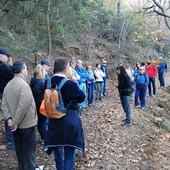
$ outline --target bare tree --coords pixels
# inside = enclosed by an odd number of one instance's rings
[[[168,29],[170,30],[170,4],[169,0],[163,0],[165,1],[158,0],[160,1],[152,0],[150,1],[151,5],[145,8],[142,8],[148,13],[155,13],[159,16],[164,17],[164,21]]]

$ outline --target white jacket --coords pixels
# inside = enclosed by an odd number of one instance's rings
[[[95,78],[96,82],[103,82],[103,77],[105,77],[105,73],[100,69],[96,68],[94,71]]]

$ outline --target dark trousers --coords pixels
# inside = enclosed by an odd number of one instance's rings
[[[8,125],[7,121],[5,121],[5,131],[6,135],[7,145],[11,145],[14,146],[14,144],[13,133]]]
[[[106,90],[107,82],[107,78],[105,76],[103,79],[103,94],[106,94]]]
[[[164,77],[164,72],[158,72],[158,76],[160,84],[160,87],[164,87],[165,86]]]
[[[74,170],[74,163],[75,165],[74,158],[74,153],[75,149],[76,148],[72,147],[67,146],[63,147],[59,146],[61,147],[55,147],[54,150],[54,154],[56,165],[57,170]],[[64,152],[64,158],[63,155],[63,150]]]
[[[156,95],[156,88],[155,81],[155,77],[151,77],[153,78],[149,78],[149,83],[148,88],[149,96],[153,95],[151,94]],[[153,87],[153,92],[152,94],[152,89]],[[152,88],[151,87],[152,85]]]
[[[131,97],[129,96],[120,96],[121,103],[124,111],[126,114],[126,118],[125,122],[127,123],[131,123],[131,114],[130,105],[130,101]]]
[[[7,121],[5,121],[5,127],[6,141],[6,146],[10,146],[14,148],[15,147],[14,144],[13,134],[9,126],[8,125]],[[0,91],[0,115],[2,111],[1,108],[2,97],[1,99],[2,95],[2,94]]]
[[[45,138],[46,131],[47,127],[47,123],[48,121],[47,117],[44,116],[39,113],[38,114],[38,126],[37,124],[38,130],[39,132],[42,140],[46,139]]]
[[[18,163],[18,170],[35,170],[35,145],[36,147],[35,138],[35,127],[30,127],[32,128],[21,129],[17,129],[17,130],[13,132],[15,145],[15,149],[17,157]]]

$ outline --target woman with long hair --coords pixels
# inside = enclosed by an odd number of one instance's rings
[[[126,118],[123,120],[121,121],[123,122],[122,126],[126,125],[130,125],[131,123],[131,112],[130,107],[131,91],[131,81],[124,67],[123,66],[119,66],[116,68],[116,72],[118,76],[118,83],[115,83],[115,85],[118,89],[121,102],[123,109],[126,114]]]
[[[38,117],[38,125],[37,125],[39,133],[41,137],[40,141],[43,145],[44,143],[45,136],[47,123],[47,118],[40,113],[39,111],[42,101],[44,97],[45,85],[45,71],[44,67],[40,64],[38,64],[35,68],[33,75],[33,78],[32,76],[30,84],[31,90],[32,90],[36,105]]]

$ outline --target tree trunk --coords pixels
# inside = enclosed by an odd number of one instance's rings
[[[120,0],[118,0],[117,3],[117,15],[119,18],[120,14]]]
[[[38,53],[37,55],[39,48],[39,27],[40,15],[39,10],[40,12],[40,7],[39,0],[37,2],[37,11],[36,26],[36,44],[34,52],[35,58],[35,65],[37,65],[38,61]]]
[[[51,7],[51,0],[48,1],[47,10],[47,25],[48,39],[48,59],[51,60],[51,53],[52,49],[51,40],[51,34],[50,21]]]

